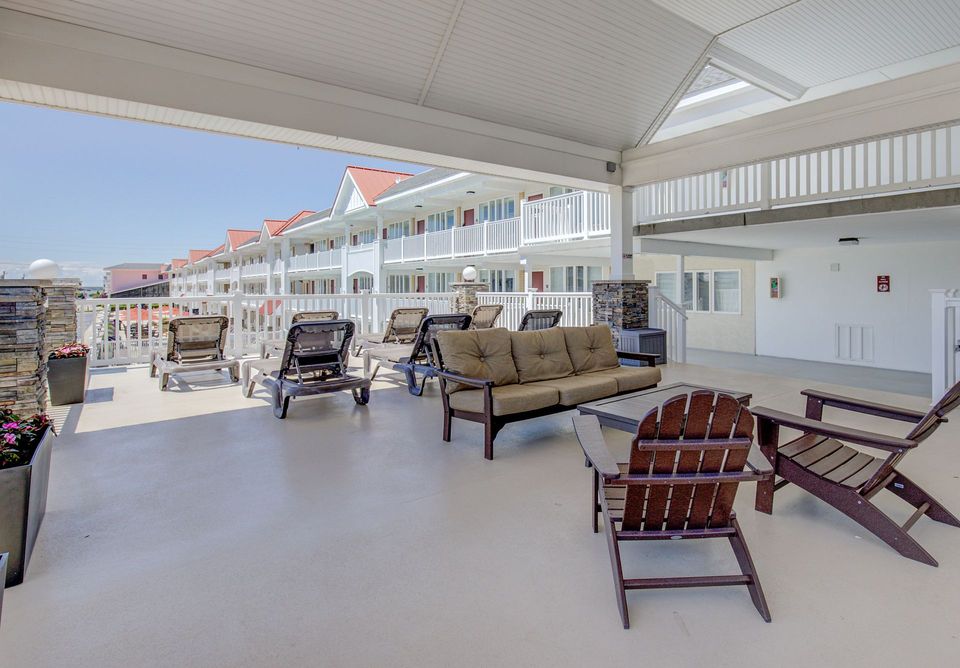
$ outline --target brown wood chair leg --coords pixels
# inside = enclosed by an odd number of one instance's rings
[[[600,486],[599,481],[599,475],[595,468],[592,473],[593,481],[593,493],[591,498],[592,522],[593,533],[598,533],[599,529],[598,516],[601,511],[601,507],[599,501]]]
[[[751,583],[747,585],[753,603],[763,619],[767,622],[771,622],[771,616],[750,554],[738,523],[736,519],[732,517],[731,522],[736,534],[729,537],[729,541],[736,557],[742,573],[751,578]]]
[[[768,514],[772,514],[773,510],[773,503],[775,491],[775,486],[774,477],[772,476],[768,479],[759,481],[757,484],[755,504],[755,508],[758,512],[762,512]]]
[[[609,551],[610,558],[614,581],[615,592],[617,599],[617,603],[624,629],[629,629],[629,615],[628,611],[623,576],[622,567],[620,559],[619,544],[616,535],[616,531],[611,522],[605,518],[604,525]]]
[[[924,514],[933,520],[960,528],[960,520],[949,511],[939,502],[908,478],[897,471],[894,480],[885,488],[890,491],[916,508],[924,504],[929,504]]]
[[[451,433],[452,419],[450,414],[448,410],[444,410],[442,440],[445,442],[451,442]]]

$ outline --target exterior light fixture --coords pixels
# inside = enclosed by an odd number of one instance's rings
[[[423,208],[423,205],[421,204],[418,204],[414,205],[414,208],[419,208],[417,209]]]
[[[475,191],[473,190],[469,190],[465,192],[467,193],[465,194],[470,195],[474,195],[475,193]]]
[[[845,237],[838,239],[838,244],[842,246],[858,246],[860,241],[858,237]]]

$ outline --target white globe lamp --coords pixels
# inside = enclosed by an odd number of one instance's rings
[[[38,259],[31,263],[27,271],[27,278],[38,280],[52,280],[60,277],[61,271],[60,266],[54,261],[47,259]]]
[[[477,276],[477,271],[475,267],[471,265],[464,267],[462,272],[462,276],[464,281],[468,282],[472,282],[476,280]]]

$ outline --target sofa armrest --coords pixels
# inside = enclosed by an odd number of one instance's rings
[[[449,382],[454,382],[482,389],[487,387],[491,387],[494,385],[494,381],[487,379],[483,379],[471,378],[443,370],[438,370],[437,375],[441,378]]]
[[[655,353],[647,353],[623,351],[617,350],[617,357],[620,359],[626,359],[646,362],[648,366],[656,366],[656,363],[659,356]]]

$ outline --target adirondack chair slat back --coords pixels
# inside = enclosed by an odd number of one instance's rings
[[[933,433],[948,413],[955,409],[960,403],[960,382],[958,382],[946,392],[940,400],[936,403],[919,423],[914,428],[907,436],[908,439],[919,441],[923,440]]]
[[[171,319],[168,326],[167,348],[165,357],[166,361],[197,361],[222,359],[229,325],[228,316],[191,316]]]
[[[322,310],[318,311],[304,311],[295,313],[292,317],[291,324],[296,324],[300,322],[313,322],[335,320],[339,319],[339,313],[334,310]]]
[[[469,328],[471,323],[471,316],[467,314],[446,314],[440,315],[428,316],[422,319],[408,359],[413,363],[433,355],[434,348],[433,343],[437,332],[445,330],[465,330]]]
[[[754,422],[752,414],[731,396],[706,390],[671,398],[660,407],[650,410],[641,421],[631,447],[628,474],[667,476],[689,474],[702,475],[696,482],[679,482],[670,484],[630,485],[626,488],[622,525],[622,529],[639,531],[690,530],[729,526],[731,510],[738,483],[711,479],[708,474],[743,471],[753,438]]]
[[[539,310],[530,310],[525,312],[517,331],[528,331],[546,329],[557,326],[562,316],[562,311],[555,309],[543,309]]]
[[[428,308],[398,308],[393,310],[385,329],[383,341],[388,342],[410,343],[415,339],[421,322],[428,312]]]
[[[298,380],[303,380],[303,374],[323,375],[341,375],[346,372],[349,355],[349,345],[354,333],[354,323],[349,320],[332,320],[323,322],[306,322],[292,325],[287,335],[279,373],[280,378],[295,376]]]
[[[481,304],[474,307],[471,314],[471,327],[474,329],[486,329],[494,327],[503,309],[503,304]]]

